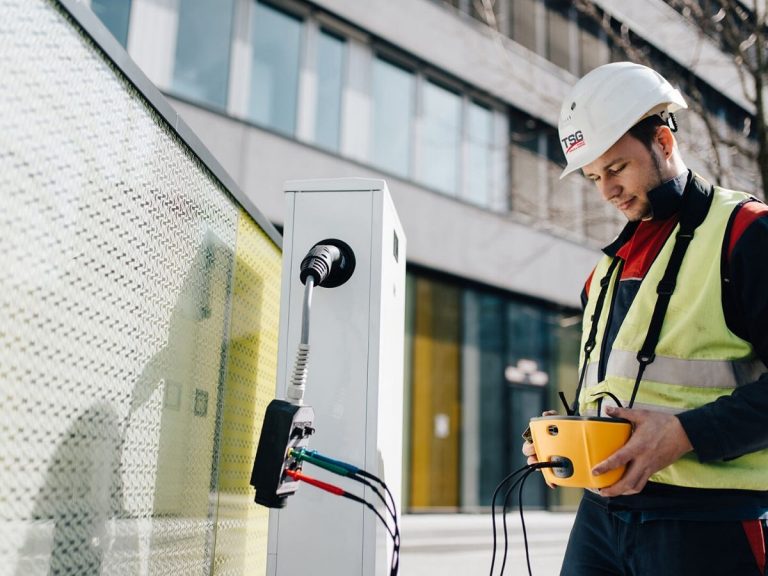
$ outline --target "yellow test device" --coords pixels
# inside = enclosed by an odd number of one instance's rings
[[[597,476],[592,475],[591,469],[624,445],[631,435],[632,425],[628,420],[618,418],[598,417],[566,416],[557,415],[532,418],[529,423],[532,439],[539,462],[554,462],[562,464],[558,467],[541,469],[548,483],[566,487],[601,488],[609,486],[617,482],[623,474],[624,466]]]

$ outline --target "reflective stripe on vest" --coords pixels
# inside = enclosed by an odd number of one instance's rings
[[[731,394],[736,387],[756,380],[766,368],[755,357],[751,344],[731,332],[726,323],[722,308],[720,257],[724,233],[732,210],[748,195],[715,188],[713,201],[707,217],[697,230],[682,264],[656,349],[656,359],[646,368],[635,403],[634,408],[677,413],[707,404],[722,396]],[[604,311],[598,321],[598,333],[579,400],[582,415],[596,414],[598,402],[613,403],[605,393],[613,394],[624,404],[629,402],[639,366],[636,356],[644,341],[656,299],[656,288],[668,264],[678,226],[663,247],[643,280],[616,336],[602,382],[597,382],[598,362],[605,333],[608,313]],[[690,487],[768,490],[768,449],[727,461],[701,464],[693,453],[651,476],[652,481]],[[593,281],[585,311],[582,347],[590,326],[598,287]],[[592,278],[601,278],[606,274],[611,258],[603,257]],[[709,186],[697,178],[690,186]],[[611,293],[615,292],[618,278],[611,279]]]
[[[684,359],[657,355],[653,363],[645,369],[644,380],[673,384],[683,386],[711,388],[734,388],[757,380],[766,369],[760,360],[754,359],[740,361],[697,359]],[[632,379],[637,375],[638,367],[637,352],[613,349],[610,355],[606,372],[616,376]],[[588,388],[598,384],[598,362],[589,361],[584,386]]]

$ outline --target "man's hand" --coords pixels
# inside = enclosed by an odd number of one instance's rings
[[[613,485],[600,490],[600,495],[608,497],[635,494],[641,491],[651,475],[674,462],[693,448],[678,418],[674,415],[651,411],[611,407],[606,407],[606,412],[609,416],[627,419],[633,424],[633,433],[625,445],[593,468],[592,473],[596,476],[626,464],[626,469],[621,479]]]
[[[527,457],[527,464],[532,465],[538,463],[538,461],[533,442],[527,441],[523,443],[522,450],[523,454]],[[549,410],[542,413],[542,416],[550,416],[557,415],[557,411],[553,410]],[[551,489],[555,486],[547,483]]]

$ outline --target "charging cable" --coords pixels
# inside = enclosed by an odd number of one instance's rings
[[[301,337],[291,379],[286,390],[286,398],[291,404],[302,405],[308,373],[310,317],[313,291],[316,286],[333,287],[339,286],[348,280],[354,270],[355,264],[354,254],[349,246],[340,240],[328,239],[314,245],[309,251],[300,264],[300,280],[305,285],[302,314]]]
[[[489,576],[493,576],[497,549],[497,529],[495,513],[497,497],[506,484],[516,476],[522,474],[505,492],[503,501],[502,514],[503,519],[504,549],[499,576],[503,576],[508,554],[508,533],[506,519],[506,511],[509,498],[515,488],[518,488],[518,500],[524,543],[527,564],[529,576],[532,576],[527,535],[523,511],[522,492],[526,479],[536,470],[561,467],[561,463],[551,462],[543,462],[524,466],[508,475],[499,483],[494,491],[492,499],[492,514],[493,542],[492,559]]]

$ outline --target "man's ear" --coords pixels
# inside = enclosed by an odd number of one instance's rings
[[[659,147],[663,158],[667,159],[672,155],[676,141],[673,133],[669,126],[664,125],[658,127],[655,137],[655,140]]]

